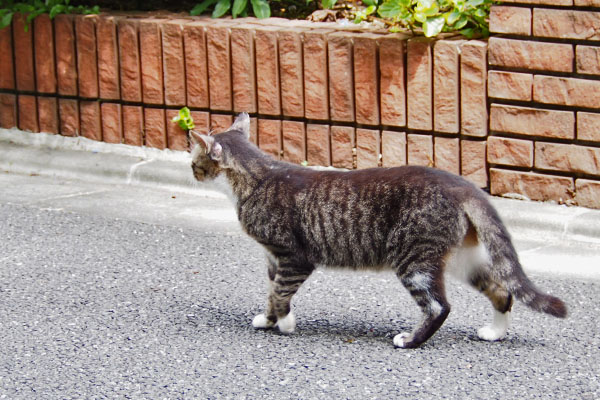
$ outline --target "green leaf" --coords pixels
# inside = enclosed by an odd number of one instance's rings
[[[454,29],[458,30],[464,27],[468,22],[468,20],[466,16],[462,15],[459,19],[454,25]]]
[[[224,15],[231,7],[231,1],[229,0],[218,0],[216,5],[211,16],[213,18],[218,18]]]
[[[9,13],[4,14],[1,19],[0,22],[0,29],[6,27],[10,25],[12,20],[13,14],[12,12],[7,12]]]
[[[335,5],[337,1],[338,0],[322,0],[321,4],[324,9],[332,9]]]
[[[460,33],[470,39],[471,38],[472,38],[475,32],[476,31],[472,28],[466,28],[468,29],[464,29],[460,30]]]
[[[246,9],[248,2],[248,0],[234,0],[233,6],[232,9],[232,14],[233,18],[235,18],[239,15]]]
[[[60,4],[56,4],[58,5],[53,6],[49,13],[50,20],[51,19],[52,19],[57,15],[65,12],[65,6]]]
[[[486,17],[488,13],[483,9],[482,8],[478,8],[475,12],[475,15],[482,18]]]
[[[484,0],[469,0],[466,2],[466,6],[472,8],[476,8],[482,4],[483,4]]]
[[[364,0],[362,1],[365,5],[370,6],[376,6],[377,2],[376,0]]]
[[[401,4],[398,0],[388,0],[381,4],[378,10],[379,15],[384,18],[393,18],[401,14],[404,9]]]
[[[449,25],[453,25],[460,17],[461,15],[459,11],[455,9],[451,12],[445,14],[446,19],[446,23]]]
[[[270,16],[270,8],[268,2],[264,0],[251,0],[251,2],[253,10],[255,16],[260,19],[269,18]]]
[[[217,0],[204,0],[203,2],[198,4],[190,11],[190,15],[195,16],[203,14],[206,10],[209,7],[217,2]]]
[[[442,30],[445,24],[445,19],[442,15],[437,17],[429,18],[423,23],[423,27],[424,33],[426,37],[433,37],[439,34]]]

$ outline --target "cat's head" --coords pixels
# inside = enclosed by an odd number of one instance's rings
[[[247,141],[250,134],[250,119],[247,113],[241,113],[236,119],[232,126],[224,132],[214,135],[204,135],[192,130],[189,131],[191,141],[194,145],[192,152],[192,168],[195,179],[199,181],[216,178],[223,170],[231,167],[232,158],[228,148],[232,138],[233,137],[242,135]]]

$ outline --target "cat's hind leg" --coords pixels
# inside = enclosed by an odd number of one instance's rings
[[[478,330],[478,337],[483,340],[490,341],[500,340],[506,336],[510,323],[510,312],[513,302],[513,298],[510,292],[503,286],[489,279],[485,273],[479,273],[472,276],[470,280],[470,284],[484,294],[491,302],[494,309],[492,322]]]

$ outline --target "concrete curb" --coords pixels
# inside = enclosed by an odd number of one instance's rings
[[[190,167],[190,155],[186,152],[156,149],[118,144],[108,144],[79,137],[75,138],[21,131],[16,129],[0,129],[0,170],[23,174],[35,174],[81,180],[109,183],[167,187],[182,191],[192,191],[198,195],[225,198],[211,184],[200,184],[193,179]],[[494,197],[492,201],[509,229],[542,240],[548,237],[558,240],[567,237],[578,241],[600,243],[600,210],[594,210],[581,207],[570,207],[553,204],[500,198]]]

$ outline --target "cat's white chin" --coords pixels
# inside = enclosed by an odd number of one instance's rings
[[[293,313],[289,312],[284,318],[278,319],[276,325],[281,333],[288,334],[290,334],[294,332],[296,324],[295,318]]]
[[[265,329],[272,328],[275,324],[267,318],[265,314],[259,314],[254,317],[252,322],[252,326],[256,329]]]
[[[411,334],[407,332],[402,332],[394,337],[393,339],[393,343],[395,347],[404,348],[406,343],[410,342],[410,338]]]

